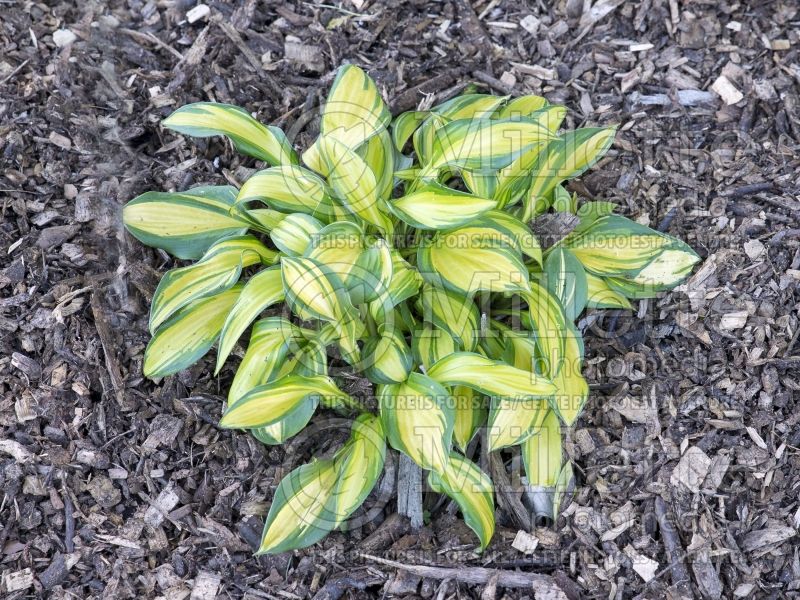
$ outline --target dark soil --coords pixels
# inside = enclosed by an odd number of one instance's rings
[[[100,2],[0,0],[0,594],[4,598],[328,598],[390,595],[446,598],[545,597],[540,588],[504,588],[499,577],[477,585],[456,581],[477,566],[550,576],[567,597],[616,598],[642,597],[775,598],[800,595],[800,346],[797,342],[800,268],[800,94],[800,13],[795,2],[738,3],[598,0],[590,11],[578,0],[557,3],[497,1],[338,1],[316,6],[311,2],[208,2],[210,14],[191,24],[185,19],[194,2],[151,0]],[[620,123],[618,139],[606,160],[571,187],[585,197],[615,200],[622,213],[688,241],[705,259],[687,287],[640,305],[639,314],[599,313],[584,317],[592,398],[567,443],[576,471],[576,490],[555,527],[531,529],[540,545],[528,556],[510,546],[520,526],[501,508],[494,542],[483,556],[473,555],[474,539],[447,504],[428,497],[429,525],[413,533],[389,499],[368,524],[297,553],[256,559],[250,554],[279,478],[329,435],[303,436],[285,451],[215,427],[233,369],[211,377],[213,353],[194,368],[156,384],[141,377],[149,298],[172,259],[139,244],[122,230],[119,209],[139,192],[242,181],[257,164],[238,155],[221,139],[189,140],[159,128],[159,121],[183,103],[210,99],[242,105],[265,121],[299,132],[344,60],[365,66],[398,111],[453,95],[470,82],[496,93],[539,93],[570,108],[567,126]],[[461,569],[423,578],[359,556],[359,552],[403,562]],[[75,42],[57,48],[52,34],[63,28],[75,33]],[[312,121],[298,144],[314,133]]]

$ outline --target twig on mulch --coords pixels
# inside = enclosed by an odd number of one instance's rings
[[[485,84],[504,95],[509,95],[513,94],[513,88],[485,72],[477,70],[472,72],[472,76],[477,80]]]
[[[424,94],[428,94],[439,91],[457,81],[465,71],[465,67],[461,67],[452,70],[432,78],[418,85],[406,90],[394,98],[391,102],[391,109],[393,114],[397,114],[414,108]]]
[[[515,527],[530,532],[532,525],[531,513],[524,506],[521,499],[521,494],[514,491],[504,465],[502,459],[496,451],[489,454],[490,476],[495,485],[498,506],[508,515]]]
[[[380,551],[388,547],[395,541],[410,531],[410,522],[408,518],[397,513],[393,513],[371,534],[359,544],[360,550],[367,553],[372,553]]]
[[[551,576],[519,571],[505,571],[478,567],[462,568],[458,569],[432,566],[406,564],[367,554],[359,554],[362,558],[388,566],[407,571],[420,577],[443,580],[450,579],[474,585],[483,585],[488,583],[493,576],[497,576],[496,585],[508,588],[522,588],[533,589],[538,594],[552,594],[551,598],[567,598],[566,594]]]
[[[25,67],[30,61],[30,59],[26,59],[15,68],[5,77],[0,81],[0,85],[2,85],[9,81]]]
[[[412,529],[419,529],[423,524],[422,487],[422,471],[418,465],[405,455],[401,453],[398,466],[397,479],[398,512],[409,518]]]
[[[262,73],[264,69],[260,61],[255,55],[253,51],[247,45],[239,32],[228,22],[220,18],[214,20],[221,30],[234,44],[240,51],[252,68],[258,73]]]
[[[671,563],[670,568],[673,583],[682,597],[692,597],[689,573],[682,559],[684,551],[675,527],[675,520],[670,509],[668,509],[664,501],[659,495],[655,497],[655,510],[665,549]]]
[[[72,501],[68,493],[64,493],[64,500],[65,522],[65,547],[68,553],[72,553],[74,550],[74,544],[73,539],[75,528],[74,509]]]
[[[771,182],[760,182],[758,183],[750,184],[737,187],[730,190],[725,194],[726,197],[731,198],[754,194],[773,189],[774,184]]]
[[[140,41],[149,42],[167,51],[181,61],[184,59],[183,55],[177,50],[168,44],[159,39],[157,36],[150,32],[142,32],[126,28],[119,28],[120,32]]]
[[[377,585],[384,581],[372,573],[365,571],[355,574],[349,573],[345,573],[335,576],[328,580],[322,588],[314,595],[312,600],[338,600],[347,590],[352,589],[365,590],[368,586]]]
[[[0,530],[0,547],[4,547],[10,533],[13,527],[16,523],[16,512],[12,510],[9,513],[6,522]]]
[[[367,554],[383,552],[398,539],[410,531],[410,523],[408,518],[397,513],[393,513],[371,534],[358,545],[360,551]],[[349,571],[331,576],[314,596],[312,600],[337,600],[349,589],[363,590],[368,586],[380,584],[383,580],[376,577],[375,573],[368,572],[356,573]]]
[[[114,349],[115,345],[107,319],[100,303],[99,294],[99,288],[94,286],[91,297],[91,306],[96,328],[103,348],[106,366],[108,373],[109,373],[118,403],[122,405],[124,401],[124,382]]]

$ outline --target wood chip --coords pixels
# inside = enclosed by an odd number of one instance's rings
[[[764,549],[776,549],[777,546],[795,536],[797,532],[792,528],[778,523],[774,523],[766,528],[751,532],[745,535],[741,546],[744,551],[749,552],[758,551]]]
[[[745,428],[749,436],[758,447],[764,450],[768,450],[768,446],[756,429],[750,426],[748,426]]]
[[[511,64],[521,73],[534,76],[545,81],[557,80],[558,76],[555,69],[543,67],[538,65],[529,65],[522,63],[518,63],[512,62]]]
[[[49,141],[55,145],[64,149],[69,149],[73,146],[71,140],[67,137],[58,133],[53,131],[49,136]]]
[[[519,530],[516,535],[512,543],[513,548],[525,554],[532,554],[536,549],[539,543],[539,539],[535,536],[523,530]]]
[[[746,324],[749,313],[745,309],[740,311],[732,311],[725,314],[721,317],[719,327],[724,330],[733,330],[742,328]]]
[[[500,80],[502,83],[512,89],[517,83],[517,79],[515,75],[510,71],[506,71],[501,75]]]
[[[718,96],[711,92],[696,90],[678,90],[676,95],[678,102],[681,106],[694,106],[706,104],[711,105],[718,103]],[[673,100],[668,94],[659,94],[643,95],[637,92],[630,93],[630,102],[634,107],[647,106],[672,106]]]
[[[119,536],[101,534],[97,534],[96,538],[108,544],[125,548],[136,550],[141,550],[142,546],[138,543],[129,539]]]
[[[745,252],[749,258],[753,261],[757,261],[764,255],[766,251],[766,247],[759,239],[753,239],[748,241],[744,244],[744,248]]]
[[[53,32],[53,41],[56,46],[60,48],[64,47],[72,43],[77,39],[77,35],[69,29],[60,29]]]
[[[33,572],[29,567],[20,571],[5,573],[2,576],[2,584],[0,585],[0,589],[8,593],[14,592],[26,589],[32,586],[34,582],[34,576]]]
[[[422,471],[410,458],[401,453],[397,473],[398,513],[409,518],[412,529],[419,529],[423,524],[422,487]]]
[[[584,12],[580,20],[580,28],[586,28],[592,26],[619,6],[623,4],[625,0],[599,0],[593,4],[590,10]]]
[[[687,449],[673,470],[670,481],[672,485],[676,485],[682,484],[690,491],[695,493],[699,492],[700,487],[707,475],[711,464],[711,459],[700,449],[693,445]]]
[[[714,492],[720,487],[730,465],[730,458],[724,454],[717,454],[712,460],[709,468],[709,472],[703,484],[703,489]]]
[[[191,24],[203,19],[207,18],[210,13],[210,7],[203,3],[197,5],[186,13],[186,17],[187,21]]]
[[[143,518],[144,522],[154,528],[160,526],[166,515],[175,508],[179,501],[179,496],[175,493],[173,484],[170,484],[163,490],[160,493],[153,504],[147,510]]]
[[[623,522],[616,526],[603,533],[601,537],[601,541],[613,541],[623,533],[629,529],[634,525],[635,521],[632,519]]]
[[[520,21],[520,26],[532,35],[537,35],[541,22],[538,18],[533,15],[528,15]]]
[[[150,428],[150,432],[143,444],[144,448],[152,450],[157,448],[162,445],[168,447],[172,445],[177,437],[183,425],[181,419],[170,415],[162,414],[153,419]]]
[[[190,600],[213,600],[217,597],[217,592],[221,582],[221,577],[208,571],[201,570],[197,573],[190,597]]]
[[[20,463],[25,464],[31,462],[35,456],[17,441],[13,440],[0,439],[0,454],[6,454],[11,456]]]
[[[524,588],[533,592],[534,597],[551,600],[567,600],[568,596],[561,587],[563,580],[545,575],[528,572],[472,567],[451,568],[403,563],[367,554],[359,554],[365,559],[399,569],[406,570],[424,578],[433,578],[441,580],[451,579],[467,583],[483,585],[495,576],[497,586],[509,588]]]
[[[311,71],[320,72],[324,69],[323,55],[320,48],[316,46],[305,44],[299,41],[292,41],[288,37],[284,44],[284,54],[285,58],[291,61],[302,65]]]
[[[659,563],[656,561],[640,553],[631,545],[627,545],[623,551],[632,560],[632,569],[646,582],[651,581],[654,577],[659,568]]]
[[[743,99],[743,95],[726,76],[720,75],[711,86],[711,89],[720,96],[727,105],[732,105],[737,103]]]
[[[399,570],[395,575],[393,579],[388,582],[384,592],[388,595],[393,597],[415,595],[420,584],[421,578],[407,571]]]

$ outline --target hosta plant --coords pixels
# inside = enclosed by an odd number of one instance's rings
[[[200,102],[177,109],[163,124],[191,137],[226,136],[239,151],[267,164],[240,187],[206,186],[173,193],[148,192],[126,204],[123,221],[136,239],[193,263],[167,271],[154,294],[149,322],[152,338],[144,354],[144,374],[157,379],[187,368],[216,344],[216,369],[220,370],[240,343],[246,348],[231,385],[220,426],[248,431],[264,444],[279,444],[301,431],[321,408],[353,416],[350,439],[332,455],[319,458],[288,473],[274,493],[259,552],[272,553],[308,546],[343,524],[365,500],[382,473],[387,445],[406,455],[426,471],[430,489],[454,499],[484,549],[494,533],[493,483],[477,464],[477,444],[489,452],[519,445],[529,484],[562,491],[572,472],[561,450],[561,427],[573,425],[586,401],[589,387],[581,374],[584,341],[574,323],[585,308],[630,308],[629,299],[649,297],[680,282],[699,258],[681,241],[614,214],[611,202],[579,202],[562,185],[600,160],[613,141],[615,128],[560,129],[567,110],[535,95],[511,98],[468,92],[427,110],[392,117],[374,82],[360,69],[349,64],[340,70],[321,113],[318,138],[299,156],[281,130],[261,124],[240,107]],[[577,214],[577,227],[544,250],[528,228],[533,218],[552,210]],[[343,389],[355,376],[371,382],[373,393],[354,397]]]

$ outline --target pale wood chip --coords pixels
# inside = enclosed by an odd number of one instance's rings
[[[733,84],[728,78],[723,75],[720,75],[711,86],[711,89],[720,96],[727,105],[732,105],[737,103],[743,99],[743,95]]]
[[[210,8],[205,4],[201,3],[189,10],[186,14],[187,21],[191,24],[203,19],[207,18],[210,13]]]
[[[200,570],[197,574],[191,594],[190,600],[214,600],[217,596],[217,592],[221,582],[221,576],[207,571]]]
[[[626,555],[631,559],[633,570],[646,582],[648,582],[654,578],[659,568],[659,563],[656,561],[640,553],[631,545],[627,545],[623,550]]]
[[[2,576],[2,584],[0,587],[4,591],[8,593],[14,592],[26,589],[32,586],[34,582],[34,575],[30,567],[19,571],[4,573]]]
[[[693,445],[687,449],[673,470],[670,481],[672,485],[676,485],[682,484],[690,491],[696,493],[700,491],[700,486],[708,473],[711,463],[711,459],[700,449]]]
[[[719,328],[725,330],[741,329],[746,323],[749,315],[747,310],[741,310],[739,311],[732,311],[724,314],[720,320]]]
[[[525,554],[533,554],[539,543],[539,539],[535,536],[523,530],[519,530],[516,535],[512,543],[512,547]]]

